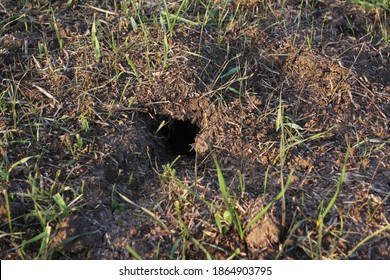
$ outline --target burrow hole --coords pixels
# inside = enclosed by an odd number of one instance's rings
[[[192,145],[195,143],[195,139],[200,130],[198,126],[192,123],[188,120],[179,120],[169,117],[164,116],[157,118],[158,124],[156,125],[160,126],[164,121],[164,125],[160,128],[159,133],[161,135],[165,138],[168,149],[172,151],[176,155],[188,156],[190,157],[195,156],[195,150]]]

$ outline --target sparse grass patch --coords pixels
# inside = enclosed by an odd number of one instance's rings
[[[91,1],[4,2],[0,10],[0,38],[0,227],[0,257],[6,259],[99,258],[172,259],[386,259],[389,235],[388,218],[389,195],[388,186],[389,154],[388,112],[390,100],[388,93],[388,1],[361,1],[343,2],[305,1],[290,3],[283,1],[184,1],[127,1],[99,3]],[[171,133],[177,133],[172,121],[185,121],[198,128],[188,148],[195,150],[195,155],[177,156],[168,142]],[[352,143],[344,145],[346,134]],[[184,129],[177,134],[186,138]]]
[[[55,227],[63,218],[67,217],[77,209],[82,197],[82,193],[67,186],[57,186],[57,179],[60,174],[58,171],[55,179],[49,187],[46,181],[40,173],[36,171],[30,173],[26,179],[29,189],[27,192],[13,194],[11,200],[6,188],[2,190],[2,194],[5,198],[8,215],[9,235],[2,236],[8,238],[15,244],[20,244],[13,248],[21,259],[49,259],[59,247],[52,245],[55,234]],[[11,201],[17,201],[22,196],[26,204],[33,206],[28,212],[19,216],[14,216],[13,211],[19,212],[20,210],[10,207]],[[27,223],[38,222],[38,225],[24,231],[14,232],[11,226],[14,220],[18,225],[22,219]],[[26,159],[10,166],[14,168],[28,160]],[[73,236],[69,242],[78,236]],[[9,173],[12,171],[10,167]]]
[[[390,1],[386,0],[371,0],[367,1],[359,0],[352,0],[352,2],[363,6],[366,7],[371,8],[375,8],[382,7],[386,10],[389,10],[390,6]]]

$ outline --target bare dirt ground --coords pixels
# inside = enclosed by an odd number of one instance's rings
[[[103,4],[34,1],[24,4],[13,1],[3,1],[0,6],[0,150],[1,154],[0,241],[2,259],[37,258],[70,259],[125,259],[139,256],[145,259],[316,259],[390,259],[389,201],[390,185],[390,48],[383,38],[384,32],[390,33],[386,11],[382,8],[370,9],[342,1],[289,1],[284,3],[261,1],[192,1],[182,10],[171,35],[166,21],[165,31],[160,22],[167,8],[173,16],[182,3],[169,0],[166,8],[157,1],[134,1],[137,5],[122,6],[121,1],[107,1]],[[241,237],[235,222],[229,222],[213,156],[218,160],[230,192],[230,203],[246,231]],[[250,222],[286,185],[290,173],[290,181],[282,200],[275,201],[262,218],[248,226]],[[322,215],[334,196],[341,176],[342,184],[334,205],[320,221]]]

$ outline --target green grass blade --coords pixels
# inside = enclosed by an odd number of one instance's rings
[[[237,248],[232,255],[227,258],[227,260],[231,260],[235,258],[239,253],[240,255],[241,250],[238,248]]]
[[[9,169],[8,170],[6,178],[7,183],[9,180],[9,176],[11,172],[16,166],[21,165],[25,163],[34,156],[28,156],[30,157],[26,157],[22,159],[11,165]]]
[[[168,230],[167,226],[152,212],[149,210],[135,203],[129,199],[127,197],[116,191],[115,191],[123,200],[136,207],[142,210],[143,211],[155,220],[166,230]]]
[[[54,12],[52,9],[52,18],[55,31],[56,35],[59,45],[60,50],[64,49],[63,48],[63,41],[60,34],[56,21],[55,14],[54,16]]]
[[[69,208],[66,204],[62,196],[58,193],[53,196],[53,199],[59,207],[62,212],[62,215],[61,213],[60,218],[62,218],[69,215]]]
[[[128,64],[132,69],[133,71],[133,73],[137,80],[138,80],[138,73],[136,68],[133,62],[130,58],[128,54],[126,54],[125,57]]]
[[[138,260],[142,260],[142,257],[129,245],[127,245],[126,248],[127,251],[131,253],[134,257],[134,258]]]
[[[180,244],[183,240],[183,237],[181,236],[179,236],[173,245],[169,256],[171,258],[169,259],[174,259],[174,256],[175,254],[178,250]]]
[[[236,73],[240,68],[241,67],[234,67],[230,69],[230,70],[220,77],[222,79],[229,77]]]
[[[36,259],[46,259],[47,256],[46,253],[48,250],[48,248],[50,241],[51,227],[48,225],[47,224],[43,232],[44,236],[43,235],[39,251],[37,256]]]
[[[231,201],[231,196],[229,192],[221,169],[215,155],[213,153],[212,157],[213,156],[214,161],[217,171],[217,175],[221,193],[223,198],[224,203],[228,211],[229,212],[237,231],[241,239],[245,238],[244,237],[244,231],[243,233],[241,222],[239,218],[237,210]]]
[[[94,231],[87,232],[80,234],[71,236],[58,244],[51,248],[50,249],[47,254],[47,259],[51,259],[53,254],[60,248],[72,242],[76,239],[83,236],[95,234],[99,232],[98,230]]]
[[[388,225],[386,226],[381,228],[371,234],[359,242],[353,249],[348,252],[347,257],[350,257],[357,249],[363,245],[369,240],[382,232],[386,231],[390,231],[390,225]]]
[[[282,190],[275,196],[273,200],[269,203],[248,223],[244,229],[244,233],[248,231],[252,225],[258,221],[271,207],[272,205],[281,199],[282,199],[288,187],[288,183],[286,183],[286,187],[282,188]],[[291,171],[287,182],[291,181],[292,175],[293,175],[293,171]]]
[[[170,36],[172,37],[173,31],[173,29],[175,26],[180,13],[187,1],[182,1],[182,2],[178,10],[173,18],[173,20],[170,32]]]
[[[320,213],[318,218],[317,221],[317,226],[319,227],[318,232],[317,242],[316,247],[317,245],[316,251],[317,259],[321,259],[322,253],[322,242],[323,234],[324,220],[326,216],[335,204],[336,201],[338,197],[343,183],[345,178],[346,168],[347,162],[349,155],[350,151],[350,147],[348,139],[347,140],[347,144],[348,146],[341,172],[338,183],[337,184],[335,193],[326,208],[325,211]]]
[[[338,197],[343,183],[345,178],[346,168],[346,166],[350,151],[350,148],[348,147],[344,160],[344,165],[343,163],[341,174],[338,181],[336,188],[336,191],[331,200],[327,206],[324,212],[320,213],[319,217],[318,218],[317,223],[322,222],[326,215],[327,215],[334,205]]]
[[[45,238],[47,234],[46,232],[43,232],[26,241],[23,241],[19,247],[17,247],[17,249],[22,248],[24,249],[26,246],[30,244],[38,241]]]
[[[165,11],[161,11],[161,14],[167,16],[165,15],[169,14],[170,17],[175,17],[176,21],[180,21],[191,26],[198,26],[200,23],[192,21],[188,19],[178,16],[172,15],[170,14]]]
[[[212,256],[207,250],[199,241],[192,237],[191,240],[192,241],[206,254],[207,260],[213,260],[213,257]]]
[[[97,37],[96,19],[96,14],[94,14],[93,22],[92,26],[91,35],[92,40],[92,44],[94,48],[95,56],[96,61],[99,62],[100,60],[101,54],[100,50],[100,46],[99,41]]]

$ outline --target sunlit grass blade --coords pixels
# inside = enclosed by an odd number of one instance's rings
[[[238,248],[237,248],[232,255],[227,258],[226,260],[233,260],[237,255],[241,253],[241,250]]]
[[[222,197],[225,205],[235,227],[241,239],[245,238],[244,237],[244,232],[243,232],[241,223],[237,209],[235,208],[234,201],[230,194],[227,186],[221,169],[217,160],[216,156],[213,154],[214,163],[216,167],[217,171],[218,180]]]
[[[128,246],[127,244],[126,249],[134,258],[138,260],[142,260],[142,258],[129,244]]]
[[[164,45],[163,60],[163,67],[166,68],[167,68],[168,64],[168,57],[169,47],[168,40],[165,32],[164,36],[163,47]]]
[[[227,72],[221,76],[221,79],[223,79],[231,76],[236,73],[239,69],[241,67],[234,67],[232,68]]]
[[[131,68],[133,71],[133,73],[137,80],[138,80],[138,73],[136,68],[133,62],[130,58],[128,54],[126,54],[125,57],[128,64]]]
[[[93,22],[92,27],[91,34],[92,44],[93,48],[94,46],[95,58],[97,62],[101,60],[100,59],[101,54],[99,41],[97,36],[96,19],[96,14],[94,14]]]
[[[180,207],[180,205],[179,201],[175,201],[174,204],[175,211],[178,219],[181,231],[183,238],[184,239],[188,238],[190,235],[189,231],[185,223],[182,218]]]
[[[134,17],[131,16],[130,18],[131,24],[132,27],[135,32],[139,31],[138,30],[138,27],[136,22],[134,18]]]
[[[193,242],[197,245],[200,250],[204,252],[207,258],[207,260],[213,260],[213,257],[212,256],[207,250],[199,241],[192,237],[191,240]]]
[[[28,156],[30,157],[26,157],[12,164],[9,168],[7,173],[6,180],[8,183],[10,174],[11,173],[13,169],[19,165],[21,165],[25,163],[30,159],[34,157],[32,156]]]
[[[167,68],[168,65],[167,65],[169,46],[167,36],[167,30],[166,30],[164,18],[160,14],[160,23],[162,28],[164,32],[163,45],[163,67],[166,68]],[[170,27],[170,19],[168,18],[166,19],[168,26],[169,29]],[[165,4],[165,1],[164,2]]]
[[[357,250],[362,246],[369,240],[383,232],[388,231],[390,231],[390,225],[388,225],[383,227],[382,227],[368,236],[366,237],[362,240],[352,249],[347,253],[347,257],[351,257],[356,251]]]
[[[280,192],[276,195],[270,203],[269,203],[257,214],[252,219],[246,226],[244,229],[244,233],[248,231],[252,225],[256,223],[272,206],[275,203],[284,197],[284,195],[290,184],[292,179],[293,171],[291,171],[288,177],[285,187],[282,188]]]
[[[23,241],[20,246],[16,247],[17,250],[21,250],[23,252],[19,252],[22,254],[20,255],[25,255],[24,252],[26,247],[31,244],[37,242],[46,238],[47,238],[47,233],[48,232],[44,231],[28,240]],[[42,249],[42,244],[41,246],[40,253]],[[41,242],[43,242],[42,240]]]
[[[43,235],[37,258],[39,257],[41,259],[46,259],[47,257],[47,253],[50,241],[51,227],[48,225],[47,224],[43,232],[44,233],[44,237]]]
[[[347,163],[347,159],[348,161],[350,151],[350,147],[348,139],[347,140],[347,145],[348,145],[346,154],[344,160],[341,173],[338,182],[336,186],[336,190],[332,198],[324,211],[319,214],[317,221],[317,226],[319,227],[318,231],[317,246],[316,254],[317,252],[317,259],[321,258],[323,230],[324,224],[324,219],[335,204],[338,197],[345,178],[346,169]]]
[[[52,16],[53,24],[56,35],[59,45],[59,49],[62,50],[63,48],[63,41],[60,34],[57,24],[56,20],[53,9],[52,11]]]
[[[60,218],[62,218],[69,215],[69,208],[66,204],[62,196],[58,193],[53,196],[53,198],[54,200],[59,207],[62,213],[61,212]]]

